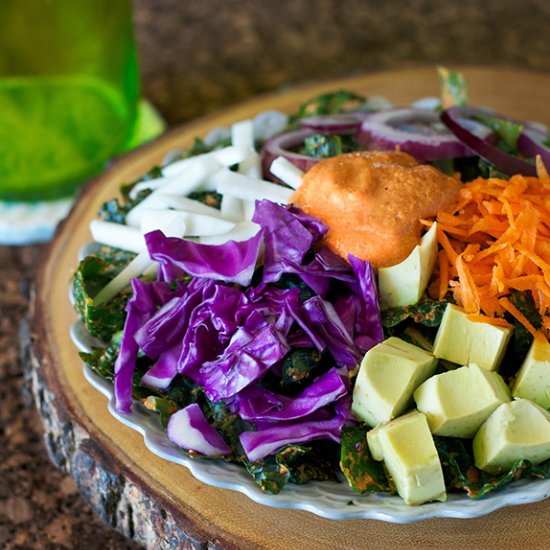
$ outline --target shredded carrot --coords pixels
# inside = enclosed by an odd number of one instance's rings
[[[541,334],[537,331],[529,321],[510,300],[506,297],[501,297],[499,301],[506,311],[509,313],[521,323],[535,338],[540,338]]]
[[[447,253],[443,248],[438,254],[439,274],[439,300],[442,301],[447,293],[449,287],[448,283],[449,279],[449,264],[448,260]]]
[[[511,315],[538,339],[544,333],[550,335],[550,227],[550,175],[541,160],[537,159],[537,177],[514,176],[508,180],[496,178],[479,178],[462,186],[455,204],[437,215],[437,237],[440,248],[437,270],[431,285],[434,295],[442,299],[450,290],[459,305],[474,319],[492,323],[498,326],[505,326],[504,313]],[[536,306],[543,319],[542,329],[538,331],[507,297],[513,290],[518,291],[531,291]]]
[[[498,326],[508,328],[511,326],[504,318],[500,317],[496,317],[488,316],[481,314],[468,314],[467,318],[474,322],[482,322],[490,324],[494,326]]]

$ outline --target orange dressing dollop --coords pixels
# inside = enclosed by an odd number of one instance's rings
[[[376,268],[394,265],[405,259],[419,242],[422,228],[421,220],[435,217],[439,210],[449,206],[455,198],[460,187],[460,182],[444,174],[432,166],[419,164],[411,155],[400,152],[362,151],[335,156],[321,161],[304,174],[301,185],[291,197],[291,202],[305,211],[322,219],[330,227],[324,241],[334,252],[347,259],[349,253],[369,262]]]

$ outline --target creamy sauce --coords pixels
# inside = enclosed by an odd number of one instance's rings
[[[419,242],[422,228],[421,220],[435,217],[438,211],[450,205],[458,193],[460,183],[431,166],[418,164],[412,156],[399,152],[363,151],[336,156],[319,162],[303,176],[302,184],[291,197],[291,201],[308,213],[320,217],[329,227],[325,242],[332,250],[347,259],[349,253],[372,263],[374,267],[385,267],[394,265],[405,259]]]

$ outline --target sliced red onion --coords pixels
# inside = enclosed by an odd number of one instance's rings
[[[369,115],[363,122],[357,140],[359,145],[367,149],[392,150],[396,148],[413,156],[420,162],[443,160],[472,155],[472,151],[441,123],[438,113],[432,110],[424,109],[403,108],[380,112]],[[493,132],[485,126],[475,123],[469,123],[472,127],[472,131],[479,135],[481,140],[486,138]]]
[[[365,115],[356,115],[348,113],[344,114],[325,115],[313,117],[308,117],[300,119],[299,123],[305,128],[311,129],[323,133],[351,134],[357,131],[360,127]]]
[[[534,158],[539,155],[545,166],[550,168],[550,147],[544,144],[550,140],[550,135],[534,128],[526,125],[522,131],[518,139],[518,149],[526,158]]]
[[[291,150],[302,145],[305,139],[310,136],[315,135],[317,132],[311,129],[302,129],[296,131],[288,132],[274,137],[267,141],[264,146],[262,152],[262,171],[265,178],[274,181],[281,181],[270,172],[270,167],[274,159],[278,157],[285,158],[304,172],[308,170],[319,161],[309,156],[294,152]]]
[[[188,406],[171,415],[167,425],[167,435],[169,440],[176,445],[185,449],[194,451],[206,456],[224,456],[232,453],[231,449],[217,431],[209,424],[202,411],[199,405],[195,403]]]
[[[470,121],[475,117],[481,115],[486,115],[486,111],[473,108],[461,107],[453,107],[442,112],[440,116],[442,121],[456,137],[468,147],[476,154],[494,166],[498,171],[508,175],[519,174],[530,176],[536,176],[536,167],[532,164],[522,160],[515,156],[504,152],[497,148],[489,141],[480,137],[471,131],[466,121]],[[505,119],[507,118],[495,114],[495,116]]]

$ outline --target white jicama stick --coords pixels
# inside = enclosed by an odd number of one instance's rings
[[[135,185],[134,186],[129,193],[129,197],[132,199],[136,198],[139,192],[147,189],[151,189],[153,191],[159,188],[166,183],[167,179],[168,178],[162,177],[156,178],[140,182]]]
[[[90,224],[90,231],[93,238],[96,242],[113,247],[137,253],[142,252],[146,248],[142,233],[139,229],[116,223],[99,220],[93,220]]]
[[[166,166],[162,170],[163,176],[170,178],[179,174],[183,171],[188,169],[191,164],[198,160],[215,160],[224,166],[232,166],[239,163],[251,153],[249,147],[232,145],[227,147],[192,157],[180,160]]]
[[[218,218],[229,219],[224,216],[222,211],[207,205],[197,200],[191,199],[187,197],[182,197],[174,195],[169,195],[159,194],[158,197],[164,203],[165,207],[184,212],[196,213]]]
[[[271,173],[275,176],[294,189],[296,189],[301,185],[304,172],[285,158],[280,156],[275,158],[271,164],[270,169]]]
[[[243,219],[246,223],[251,221],[255,211],[255,200],[245,200],[247,201],[243,201],[243,209],[244,213],[243,215]]]
[[[199,242],[203,244],[222,244],[230,240],[239,242],[247,240],[256,235],[260,228],[258,224],[251,222],[244,222],[239,224],[238,224],[230,231],[222,235],[210,236],[204,236],[199,238]]]
[[[93,299],[95,305],[99,305],[104,302],[112,298],[127,286],[133,278],[139,277],[149,266],[152,263],[147,250],[146,250],[139,253],[121,272],[104,287],[99,292]]]
[[[250,151],[249,147],[243,146],[239,146],[233,145],[225,148],[212,151],[207,155],[210,155],[222,165],[228,167],[236,165],[240,163],[245,158],[249,155]]]
[[[172,194],[185,196],[194,191],[202,190],[203,184],[208,185],[209,176],[221,169],[220,163],[213,158],[209,158],[203,158],[194,162],[189,164],[186,170],[168,179],[164,185],[160,187],[129,211],[126,216],[126,223],[134,227],[139,227],[141,213],[144,209],[159,208],[165,208],[165,203],[159,197],[159,195],[168,195]]]
[[[129,285],[131,280],[138,277],[144,273],[150,273],[156,271],[156,263],[151,260],[148,250],[144,250],[139,253],[124,269],[103,288],[98,293],[93,299],[96,306],[112,298]],[[169,219],[161,229],[168,236],[182,236],[185,231],[181,219]]]
[[[261,167],[261,159],[259,154],[254,151],[245,159],[240,163],[238,168],[238,172],[247,176],[256,178],[261,179],[262,172]]]
[[[212,217],[200,214],[170,210],[152,210],[148,211],[144,211],[142,217],[142,231],[146,233],[155,229],[162,225],[163,221],[169,221],[170,224],[174,224],[179,221],[184,229],[183,233],[178,236],[200,236],[221,235],[231,230],[235,227],[235,223],[216,217]]]
[[[239,222],[243,221],[243,201],[235,197],[228,195],[223,195],[221,200],[220,211],[221,217],[224,219],[235,222]]]
[[[224,169],[217,173],[212,179],[215,183],[217,192],[223,195],[227,194],[245,200],[253,201],[257,199],[266,199],[280,203],[287,203],[292,193],[292,189],[285,188],[267,181],[253,178]]]
[[[194,191],[201,190],[205,190],[203,186],[211,175],[218,171],[222,168],[222,164],[213,157],[202,156],[196,158],[193,162],[189,164],[185,170],[168,179],[164,186],[156,191],[163,194],[172,194],[185,196]]]
[[[254,140],[254,129],[253,125],[252,120],[244,120],[231,125],[231,140],[233,146],[238,146],[247,147],[253,151],[255,147]]]
[[[126,214],[126,224],[131,227],[140,228],[141,224],[141,214],[143,210],[160,209],[165,209],[167,205],[161,194],[154,192],[146,197],[143,201],[139,203]]]

